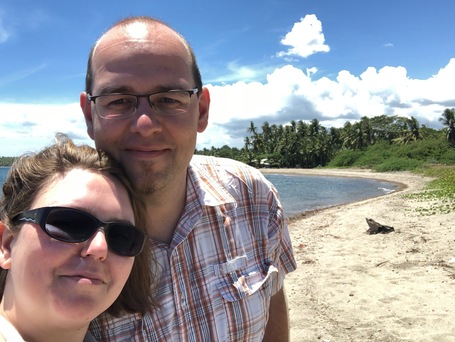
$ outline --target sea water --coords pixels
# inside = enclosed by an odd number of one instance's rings
[[[329,177],[323,176],[310,176],[294,175],[272,174],[266,174],[265,177],[273,183],[279,192],[286,216],[291,217],[300,213],[304,212],[357,201],[382,195],[397,189],[397,184],[389,182],[360,178]],[[0,186],[4,183],[9,167],[0,167]]]
[[[0,167],[0,185],[4,185],[3,184],[6,178],[8,170],[9,170],[9,167]]]
[[[314,176],[271,174],[265,174],[265,177],[274,184],[280,195],[281,200],[286,216],[291,217],[297,214],[307,211],[321,209],[333,206],[362,200],[382,195],[394,191],[398,188],[398,184],[388,182],[362,178],[333,177],[323,176]]]

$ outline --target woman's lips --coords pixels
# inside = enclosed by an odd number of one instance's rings
[[[61,275],[60,277],[80,284],[101,285],[106,283],[106,282],[103,278],[103,277],[95,273],[86,273],[81,273],[69,274]]]

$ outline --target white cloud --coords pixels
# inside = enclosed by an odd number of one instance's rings
[[[455,59],[451,59],[447,65],[431,78],[423,80],[409,78],[405,68],[387,66],[378,70],[370,67],[357,77],[346,70],[340,71],[334,80],[324,77],[312,80],[316,71],[306,72],[291,65],[280,68],[268,75],[265,83],[253,82],[249,83],[241,82],[223,86],[208,85],[211,95],[210,125],[198,140],[198,148],[215,146],[219,147],[225,144],[242,148],[250,120],[259,128],[266,120],[271,124],[285,124],[292,120],[311,120],[316,118],[326,127],[341,127],[347,120],[352,122],[364,116],[371,117],[386,114],[386,115],[415,116],[421,123],[437,129],[442,128],[438,120],[445,108],[455,107],[455,94],[450,86],[455,78]]]
[[[330,47],[325,44],[325,38],[322,29],[322,24],[313,13],[302,18],[300,22],[295,23],[291,31],[287,33],[285,37],[281,41],[282,45],[291,46],[287,51],[282,51],[277,54],[278,57],[297,56],[306,58],[307,57],[318,52],[326,52],[330,51]]]
[[[16,156],[21,154],[38,150],[52,143],[57,132],[65,133],[71,137],[76,143],[86,143],[94,147],[94,145],[86,133],[85,121],[78,103],[74,103],[61,105],[48,105],[18,104],[0,103],[0,129],[2,132],[0,139],[0,156]]]
[[[225,144],[242,148],[250,120],[259,128],[266,120],[271,124],[286,124],[291,120],[311,120],[316,118],[326,127],[340,127],[347,121],[355,121],[364,116],[371,117],[385,114],[416,117],[420,123],[437,128],[441,127],[438,120],[445,108],[455,107],[455,94],[452,89],[455,76],[455,59],[451,59],[448,64],[431,77],[423,80],[409,78],[406,68],[399,66],[386,66],[380,69],[369,67],[359,75],[353,75],[349,70],[341,70],[335,78],[318,77],[318,68],[306,66],[304,70],[290,64],[274,69],[261,65],[251,66],[241,66],[238,61],[230,63],[228,67],[231,74],[220,78],[229,84],[217,85],[208,84],[212,100],[208,130],[198,136],[198,148],[220,147]],[[36,150],[51,143],[56,132],[67,133],[79,143],[93,144],[87,135],[83,116],[77,103],[58,105],[25,105],[0,103],[0,156],[16,155],[32,150]],[[282,43],[291,46],[290,50],[277,54],[283,57],[295,56],[306,57],[317,52],[328,52],[329,48],[324,42],[321,23],[315,15],[307,15],[283,38]],[[27,70],[21,73],[0,78],[0,84],[6,84],[41,69],[43,65],[35,69]],[[262,82],[252,81],[259,78],[267,73],[266,81]],[[0,14],[0,37],[2,30],[2,23]]]
[[[371,117],[385,114],[416,117],[420,123],[435,128],[442,128],[438,120],[445,108],[455,107],[455,95],[451,86],[455,77],[455,57],[435,75],[425,80],[412,79],[408,76],[406,68],[386,66],[378,70],[370,67],[357,76],[344,69],[333,80],[326,77],[317,78],[317,69],[300,69],[290,65],[279,68],[268,74],[265,82],[238,82],[226,85],[208,85],[212,100],[208,127],[206,131],[198,136],[198,149],[224,146],[243,147],[250,121],[254,122],[257,127],[261,127],[266,120],[271,124],[286,124],[293,120],[311,121],[316,118],[326,127],[341,127],[347,121],[354,122],[364,116]],[[25,105],[0,103],[0,156],[13,156],[26,152],[36,150],[52,143],[55,133],[60,132],[68,134],[78,143],[87,143],[93,146],[93,142],[87,136],[85,122],[78,102],[64,105]]]
[[[259,128],[266,121],[272,124],[286,124],[291,120],[311,120],[316,118],[326,127],[340,127],[348,120],[352,122],[363,116],[371,117],[385,114],[416,117],[420,123],[436,128],[440,128],[439,118],[445,108],[455,107],[455,97],[451,85],[455,75],[455,59],[451,59],[448,64],[435,75],[426,80],[410,79],[405,68],[388,66],[377,70],[371,67],[357,77],[346,70],[340,71],[334,80],[324,77],[317,79],[311,78],[317,75],[316,69],[302,70],[290,65],[278,68],[268,75],[266,82],[238,82],[222,86],[208,85],[211,95],[210,123],[206,131],[198,136],[198,148],[220,147],[226,144],[230,146],[242,147],[250,120]],[[78,103],[63,105],[25,105],[0,103],[0,128],[2,132],[0,139],[0,156],[16,155],[41,148],[51,143],[56,132],[68,133],[77,143],[93,144],[86,134],[85,122]]]
[[[227,64],[227,68],[230,74],[218,76],[217,79],[210,80],[210,82],[219,83],[234,82],[238,80],[242,80],[247,81],[256,79],[261,72],[257,67],[251,66],[243,66],[239,65],[237,61],[233,61]]]
[[[206,83],[211,83],[224,84],[231,83],[239,81],[249,82],[250,81],[254,81],[258,79],[262,79],[266,74],[272,72],[274,69],[274,67],[262,64],[250,65],[240,65],[238,61],[232,61],[227,64],[227,73],[219,75],[218,69],[216,72],[217,74],[216,78],[208,79],[203,78]]]
[[[307,68],[306,70],[306,74],[309,78],[312,74],[316,74],[318,70],[316,67],[310,67],[312,68]]]

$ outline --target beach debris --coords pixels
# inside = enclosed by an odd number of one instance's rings
[[[378,233],[382,234],[386,234],[394,231],[394,229],[393,227],[381,224],[370,218],[366,218],[366,221],[369,227],[369,229],[365,232],[370,235],[374,234],[378,234]]]

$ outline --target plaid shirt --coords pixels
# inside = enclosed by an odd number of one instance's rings
[[[296,267],[286,222],[276,190],[257,170],[232,160],[208,157],[194,156],[188,170],[186,207],[176,228],[171,244],[152,242],[157,259],[161,267],[161,282],[156,296],[160,306],[144,316],[132,315],[114,318],[104,314],[91,324],[91,331],[97,339],[106,341],[260,341],[263,337],[267,321],[270,298],[281,289],[286,273],[293,271]]]

